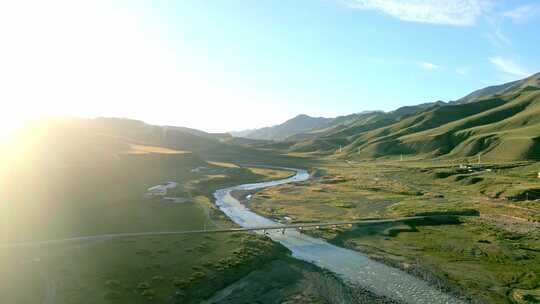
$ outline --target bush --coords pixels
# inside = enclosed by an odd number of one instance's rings
[[[193,276],[194,277],[197,279],[203,278],[207,276],[206,275],[204,272],[198,271],[194,273]]]
[[[177,287],[181,287],[183,288],[188,286],[189,284],[190,283],[186,280],[175,277],[173,280],[173,285]]]
[[[528,272],[521,277],[517,286],[522,289],[535,289],[539,284],[539,279],[536,274],[532,272]]]
[[[108,291],[103,295],[104,299],[109,300],[114,300],[120,298],[120,294],[121,295],[118,291]]]
[[[523,300],[527,303],[540,303],[540,300],[536,297],[530,294],[527,294],[523,296]]]
[[[143,296],[148,297],[152,297],[156,295],[156,294],[155,290],[151,289],[146,289],[140,294]]]
[[[457,174],[457,172],[453,171],[438,171],[440,172],[436,172],[433,174],[434,178],[440,179],[449,177],[450,176]]]
[[[120,287],[120,283],[116,280],[107,280],[105,283],[106,286],[112,289],[115,289]]]

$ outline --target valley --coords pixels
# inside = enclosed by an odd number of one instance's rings
[[[0,304],[540,304],[540,43],[540,0],[339,0],[247,1],[243,0],[117,1],[18,0],[0,2]]]
[[[531,175],[537,170],[537,163],[504,164],[498,172],[484,171],[463,174],[468,176],[456,181],[453,175],[442,177],[437,172],[459,171],[458,165],[418,161],[402,161],[398,159],[372,162],[355,162],[329,161],[314,170],[312,180],[294,185],[283,185],[256,193],[248,203],[250,208],[267,217],[278,219],[291,218],[291,222],[323,221],[334,218],[345,220],[368,218],[389,218],[426,214],[451,214],[464,216],[450,216],[446,219],[414,220],[405,223],[359,226],[355,228],[337,227],[306,231],[309,235],[325,239],[334,244],[366,253],[372,258],[414,274],[453,293],[467,297],[483,303],[523,303],[517,294],[536,294],[538,286],[538,258],[540,223],[538,216],[540,212],[537,200],[516,200],[513,193],[519,192],[526,183],[538,185],[537,179]],[[495,196],[488,190],[497,188],[504,193],[511,193],[510,199]],[[466,179],[486,179],[472,183]],[[515,184],[507,183],[511,177]],[[519,181],[516,175],[524,176]]]
[[[26,130],[26,142],[3,147],[1,181],[9,203],[0,205],[1,303],[236,303],[263,298],[262,303],[359,303],[424,303],[453,301],[467,303],[529,303],[539,298],[540,266],[540,166],[537,158],[539,93],[538,74],[486,96],[478,93],[459,102],[424,104],[388,112],[368,112],[332,119],[316,119],[288,130],[289,122],[280,127],[280,140],[235,137],[220,133],[208,133],[186,128],[150,125],[136,120],[108,118],[89,119],[67,118],[37,122]],[[262,233],[240,232],[205,235],[145,236],[129,238],[102,238],[66,243],[46,242],[52,240],[111,234],[220,229],[266,225],[388,219],[427,216],[392,223],[341,225]],[[152,186],[174,184],[161,196],[147,195]],[[315,245],[326,250],[306,250]],[[332,259],[336,254],[342,256],[341,262]],[[305,178],[295,179],[301,171]]]

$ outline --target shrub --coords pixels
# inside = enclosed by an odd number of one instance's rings
[[[114,300],[120,298],[120,293],[117,291],[108,291],[104,293],[103,297],[107,300]]]
[[[115,289],[120,287],[120,283],[116,280],[114,280],[110,279],[112,280],[107,280],[105,283],[106,286],[112,289]]]
[[[187,287],[189,284],[190,283],[186,280],[175,277],[173,280],[173,285],[177,287]]]
[[[151,289],[146,289],[140,294],[143,296],[148,297],[152,297],[156,295],[156,294],[155,290]]]
[[[206,275],[204,272],[198,271],[194,273],[193,276],[194,277],[197,279],[203,278],[207,276]]]
[[[523,296],[523,300],[527,303],[540,303],[540,300],[536,297],[530,294],[527,294]]]

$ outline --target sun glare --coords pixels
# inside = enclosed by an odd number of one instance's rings
[[[5,142],[12,138],[28,121],[21,119],[17,117],[11,117],[7,116],[2,118],[0,121],[0,142]]]
[[[168,42],[159,24],[144,12],[120,8],[107,1],[54,1],[9,1],[0,3],[0,35],[3,39],[3,45],[0,49],[0,81],[2,85],[0,100],[11,102],[9,107],[0,114],[0,118],[8,121],[1,126],[3,134],[9,133],[19,121],[11,121],[12,117],[72,116],[87,117],[109,116],[134,118],[153,123],[190,126],[211,131],[228,131],[251,125],[259,125],[272,122],[277,118],[287,118],[291,113],[271,104],[276,98],[252,89],[230,84],[226,79],[207,70],[192,59],[194,55],[186,51],[181,38]],[[255,112],[267,113],[268,122],[248,115],[241,120],[230,119],[230,115],[246,109]]]

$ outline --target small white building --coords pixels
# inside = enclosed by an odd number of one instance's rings
[[[177,197],[166,197],[166,196],[162,198],[162,201],[172,203],[185,203],[189,200],[187,198]]]
[[[178,185],[178,183],[174,182],[167,182],[165,185],[166,188],[168,189],[172,189],[177,187]]]
[[[202,171],[204,171],[208,169],[207,167],[206,167],[201,166],[197,167],[193,169],[191,169],[191,172],[198,173]]]
[[[538,178],[540,178],[540,172],[538,172]]]
[[[165,186],[161,185],[156,185],[158,186],[155,186],[148,188],[146,194],[149,196],[163,196],[167,194],[167,189]]]
[[[167,193],[168,189],[172,189],[177,187],[179,183],[173,182],[169,182],[162,184],[151,187],[147,189],[146,196],[151,197],[161,196],[165,196]]]

